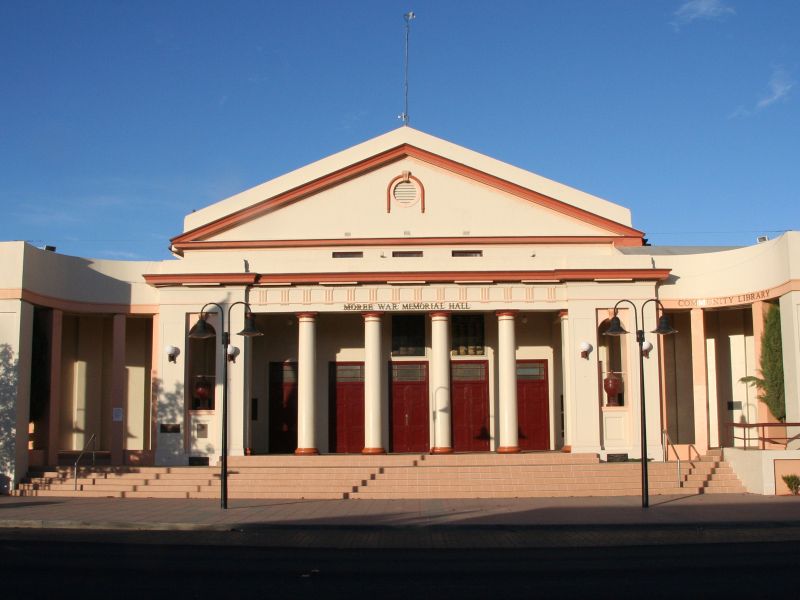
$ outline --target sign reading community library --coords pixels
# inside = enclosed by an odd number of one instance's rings
[[[707,298],[693,299],[683,299],[677,301],[679,307],[705,307],[728,306],[751,303],[758,300],[764,300],[770,298],[770,289],[747,293],[727,296]]]
[[[390,311],[394,312],[407,311],[466,310],[470,310],[470,303],[466,302],[421,302],[399,303],[379,303],[347,303],[343,304],[342,310],[347,311]]]

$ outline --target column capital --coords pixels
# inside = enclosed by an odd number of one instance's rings
[[[363,312],[362,315],[365,320],[370,319],[379,319],[383,316],[384,312],[382,311],[369,311],[367,312]]]
[[[435,318],[447,318],[451,315],[451,311],[438,310],[437,311],[433,311],[429,313],[429,314],[432,319]]]
[[[559,319],[563,319],[568,318],[569,314],[569,311],[567,310],[560,310],[558,313],[558,315]]]
[[[507,317],[515,318],[519,311],[512,309],[505,309],[496,311],[496,315],[498,318]]]
[[[299,312],[295,314],[297,318],[300,319],[314,320],[317,317],[318,313],[316,312]]]

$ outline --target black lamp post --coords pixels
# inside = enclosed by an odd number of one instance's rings
[[[230,341],[230,333],[225,328],[224,310],[220,305],[212,302],[203,306],[198,321],[191,329],[188,334],[190,338],[199,339],[206,339],[216,336],[215,332],[206,322],[207,317],[206,308],[210,306],[216,307],[221,318],[223,360],[222,425],[221,472],[221,509],[227,509],[228,492],[227,487],[227,458],[228,454],[227,443],[227,419],[228,359],[227,352]],[[237,334],[246,337],[256,337],[264,334],[255,327],[255,319],[248,303],[243,301],[238,301],[228,305],[228,323],[230,327],[230,316],[232,307],[240,304],[245,306],[245,325],[243,330]]]
[[[608,328],[603,334],[613,336],[620,336],[629,333],[622,326],[617,314],[619,305],[627,302],[632,308],[635,321],[636,333],[636,338],[639,348],[639,363],[641,438],[642,488],[642,507],[646,509],[649,505],[648,463],[646,428],[645,388],[644,379],[644,359],[643,344],[645,340],[644,335],[644,330],[639,328],[639,319],[637,315],[637,307],[632,301],[624,299],[617,302],[614,307],[614,314]],[[663,313],[664,308],[658,299],[653,298],[646,301],[639,308],[642,324],[644,324],[644,307],[651,302],[657,303],[663,314],[659,318],[657,328],[651,332],[660,335],[666,335],[678,333],[671,325],[668,317]]]

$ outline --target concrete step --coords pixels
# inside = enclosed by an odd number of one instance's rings
[[[297,468],[316,467],[359,467],[381,465],[412,465],[416,461],[420,461],[423,455],[419,454],[354,455],[326,454],[324,455],[300,456],[284,455],[229,457],[228,462],[228,467],[293,467]]]
[[[230,497],[253,498],[438,498],[461,497],[467,498],[632,495],[641,494],[641,462],[601,463],[596,455],[544,452],[507,455],[489,453],[441,455],[327,455],[306,457],[284,456],[230,457],[228,480]],[[100,467],[94,470],[80,469],[78,493],[73,488],[72,470],[68,468],[49,468],[31,472],[31,477],[14,492],[19,495],[192,498],[219,497],[220,475],[218,467]],[[680,476],[683,486],[678,483],[677,463],[648,463],[650,491],[654,494],[744,493],[743,488],[729,465],[715,457],[710,460],[682,461]]]
[[[549,465],[574,464],[595,464],[600,462],[597,454],[583,453],[574,454],[557,452],[532,452],[528,453],[507,454],[485,453],[448,454],[440,455],[423,455],[420,466],[463,465],[480,465],[503,466],[544,464]]]
[[[461,492],[443,491],[418,493],[412,492],[397,494],[382,492],[360,491],[347,495],[351,499],[439,499],[462,498],[523,498],[546,497],[577,497],[612,496],[637,496],[641,494],[641,488],[636,489],[614,490],[596,490],[589,492],[576,493],[572,491],[539,491],[531,490],[512,494],[492,491],[484,492]],[[698,494],[699,490],[691,488],[667,488],[660,493],[666,495],[681,495]]]
[[[18,490],[18,496],[50,497],[122,497],[123,492],[119,491],[85,491],[81,490],[77,491],[67,490]]]

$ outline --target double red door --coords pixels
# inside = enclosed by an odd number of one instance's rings
[[[339,362],[330,364],[330,419],[331,451],[338,453],[359,453],[363,450],[365,441],[364,428],[364,362]]]
[[[488,371],[488,363],[484,361],[453,361],[451,365],[451,378],[452,442],[454,451],[486,451],[490,450]]]
[[[269,364],[269,453],[292,453],[297,447],[297,363],[278,363],[274,362]]]
[[[516,367],[517,373],[517,393],[519,436],[519,447],[524,450],[548,450],[550,446],[549,403],[549,390],[546,360],[519,360]]]
[[[391,380],[391,434],[390,447],[392,452],[426,452],[430,449],[429,440],[428,395],[428,364],[423,362],[395,362],[390,364]]]

